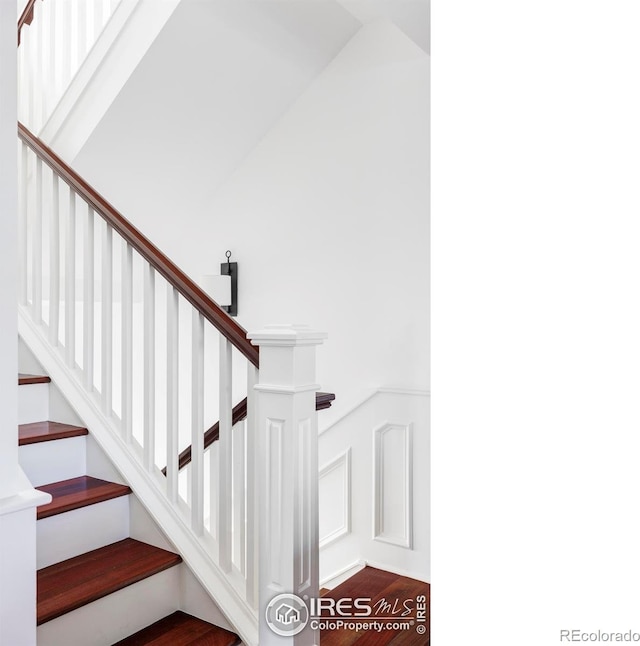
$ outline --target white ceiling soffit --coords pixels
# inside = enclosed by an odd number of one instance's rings
[[[381,19],[391,21],[419,46],[426,52],[430,54],[430,0],[338,0],[349,12],[361,22],[365,24]]]

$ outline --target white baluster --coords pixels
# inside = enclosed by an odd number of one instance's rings
[[[245,450],[246,425],[244,420],[233,427],[231,435],[232,443],[232,561],[243,576],[245,575],[245,565],[246,561],[245,546]]]
[[[58,42],[61,49],[60,96],[67,87],[71,78],[72,44],[73,40],[72,23],[72,5],[69,1],[59,3],[61,12],[60,21],[61,26],[60,33],[68,36],[59,38]]]
[[[34,7],[34,19],[31,26],[31,29],[35,22],[36,30],[36,38],[34,43],[34,50],[36,58],[35,91],[35,109],[34,122],[32,126],[34,132],[38,133],[43,124],[44,118],[44,93],[43,89],[44,79],[44,60],[45,56],[44,49],[44,22],[36,4]]]
[[[51,92],[51,106],[55,107],[61,94],[61,73],[60,46],[65,38],[59,38],[61,21],[62,9],[63,2],[54,1],[52,4],[50,20],[50,42],[51,76],[50,82]]]
[[[53,346],[57,346],[59,342],[59,313],[60,291],[60,238],[59,215],[60,210],[59,197],[59,177],[54,173],[52,173],[52,198],[49,236],[50,240],[49,298],[49,341]]]
[[[84,279],[83,312],[83,356],[84,386],[89,392],[93,391],[94,383],[94,267],[94,210],[88,207],[84,243],[83,281]]]
[[[246,505],[247,521],[246,536],[254,538],[247,544],[246,555],[246,592],[247,602],[255,609],[258,605],[258,546],[259,510],[258,467],[256,423],[256,399],[255,386],[258,382],[258,369],[250,362],[247,367],[247,388],[246,451],[247,455],[246,462],[247,475],[246,479],[247,493]]]
[[[84,9],[85,13],[84,34],[86,41],[86,53],[90,50],[95,37],[95,25],[94,21],[95,13],[95,1],[86,3]]]
[[[42,14],[40,17],[43,22],[43,53],[44,57],[43,76],[41,90],[43,97],[43,117],[42,126],[47,121],[54,106],[56,73],[55,66],[55,9],[56,1],[46,1],[41,3],[40,9]]]
[[[167,296],[167,475],[167,496],[171,502],[176,503],[178,499],[178,389],[179,385],[178,376],[179,363],[178,336],[179,327],[178,308],[178,292],[174,287],[170,287]]]
[[[86,56],[88,49],[88,28],[89,24],[88,15],[88,4],[83,0],[79,0],[76,6],[78,31],[76,33],[76,37],[78,45],[78,60],[73,70],[73,74],[81,66]]]
[[[192,313],[192,422],[191,445],[192,458],[191,465],[191,516],[192,528],[197,535],[202,535],[204,527],[204,504],[203,500],[204,480],[203,454],[204,449],[204,318],[195,308]]]
[[[21,41],[23,45],[18,48],[17,56],[18,60],[18,74],[17,78],[18,82],[18,120],[28,125],[28,115],[26,112],[25,100],[27,92],[27,85],[26,81],[27,77],[27,69],[25,59],[26,46],[24,46],[24,35],[26,32],[26,28],[21,29]]]
[[[48,22],[47,18],[49,3],[45,6],[44,1],[40,3],[36,3],[35,10],[34,20],[37,25],[37,29],[39,45],[39,69],[37,89],[39,96],[40,106],[40,112],[37,133],[41,129],[46,119],[46,114],[47,90],[49,71],[49,53]]]
[[[28,298],[28,160],[29,150],[26,144],[22,142],[21,147],[21,162],[20,195],[21,200],[20,209],[19,244],[20,270],[20,303],[26,306]]]
[[[75,273],[76,245],[76,196],[74,191],[69,187],[69,204],[66,234],[66,245],[65,292],[65,340],[66,360],[68,367],[75,368],[75,318],[76,314],[75,299],[75,287],[76,277]]]
[[[219,457],[219,441],[215,441],[208,449],[209,459],[209,467],[211,476],[210,499],[210,533],[217,541],[218,535],[218,525],[217,521],[218,515],[218,489]]]
[[[122,381],[122,429],[124,438],[127,444],[131,442],[132,434],[132,385],[133,381],[132,340],[133,335],[132,274],[132,247],[127,243],[123,242],[122,253]]]
[[[34,126],[35,114],[35,51],[31,44],[33,37],[33,33],[25,26],[23,29],[23,40],[25,35],[28,42],[24,42],[25,52],[26,50],[25,61],[25,70],[27,78],[27,95],[26,99],[27,105],[27,124],[30,129],[35,130]]]
[[[103,14],[102,0],[94,0],[93,7],[93,35],[91,43],[94,44],[99,36],[101,32],[103,24],[102,14]]]
[[[144,412],[144,465],[146,469],[152,470],[155,462],[155,271],[151,265],[145,264],[144,289]]]
[[[68,6],[68,30],[65,32],[69,34],[70,49],[69,68],[67,83],[70,81],[79,65],[80,57],[79,46],[81,23],[79,17],[79,2],[85,0],[68,0],[64,3]]]
[[[101,372],[102,400],[103,410],[107,415],[111,415],[112,403],[112,391],[113,335],[112,330],[113,316],[112,312],[113,304],[113,290],[112,283],[113,279],[112,254],[112,230],[106,222],[103,233],[102,258],[102,345]]]
[[[219,565],[225,573],[231,570],[231,539],[232,533],[231,500],[232,494],[231,467],[232,395],[231,391],[232,351],[231,343],[224,336],[220,334],[219,368],[220,372],[219,379],[219,460],[218,483],[218,529]]]
[[[42,323],[42,212],[43,206],[42,183],[42,161],[38,158],[36,161],[36,178],[35,207],[33,228],[32,255],[32,282],[33,280],[32,295],[33,319],[36,324]]]

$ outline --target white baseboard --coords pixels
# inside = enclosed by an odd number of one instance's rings
[[[378,563],[374,561],[367,560],[364,565],[374,568],[387,571],[397,575],[425,582],[430,584],[430,582],[424,577],[398,567],[385,564]]]
[[[327,588],[332,589],[348,579],[364,568],[366,565],[364,561],[358,560],[351,564],[328,576],[321,580],[319,584],[321,588]]]

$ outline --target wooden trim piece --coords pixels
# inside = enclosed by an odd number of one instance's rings
[[[247,338],[247,332],[166,256],[94,189],[47,146],[23,125],[18,123],[18,137],[81,197],[98,214],[188,301],[255,366],[259,366],[259,350]]]
[[[31,25],[33,19],[34,13],[34,6],[37,0],[28,0],[28,1],[22,13],[19,18],[18,23],[18,46],[20,45],[21,35],[21,30],[24,24]]]
[[[37,571],[37,624],[40,625],[64,614],[180,563],[182,559],[179,555],[138,541],[130,537],[120,541],[55,564]]]
[[[335,399],[335,393],[316,392],[316,410],[322,410],[330,408],[332,405],[332,403]]]
[[[37,520],[63,513],[123,496],[131,493],[130,487],[85,475],[74,478],[37,487],[41,491],[51,494],[53,500],[49,504],[38,506],[37,511]]]
[[[199,643],[214,646],[233,646],[241,643],[239,638],[236,634],[180,611],[176,611],[172,614],[163,618],[121,641],[117,642],[114,646],[141,646],[149,644],[194,644]]]
[[[45,375],[38,375],[22,373],[19,373],[18,378],[18,385],[29,385],[46,383],[50,383],[51,379]]]
[[[88,435],[88,429],[84,427],[49,421],[42,421],[33,423],[23,424],[19,425],[19,446],[42,442],[81,436]]]

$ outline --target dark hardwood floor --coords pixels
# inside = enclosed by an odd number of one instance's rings
[[[366,597],[371,599],[369,604],[373,611],[371,617],[344,620],[348,622],[357,621],[368,624],[375,621],[384,624],[409,624],[407,628],[397,625],[392,628],[380,630],[356,630],[344,627],[322,630],[321,635],[321,646],[430,646],[430,585],[424,582],[370,567],[366,567],[337,587],[325,593],[322,597],[336,599]],[[424,622],[418,615],[418,606],[424,606]],[[323,614],[323,620],[335,620],[339,617],[329,617],[326,610]]]

